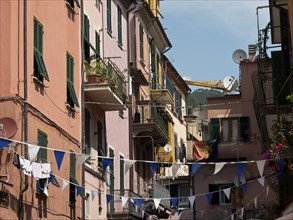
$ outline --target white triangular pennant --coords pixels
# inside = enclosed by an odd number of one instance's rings
[[[35,161],[37,159],[37,155],[40,147],[36,145],[34,145],[28,144],[28,150],[30,161],[31,162]]]
[[[261,177],[263,176],[263,173],[266,160],[259,160],[261,161],[257,161],[257,165],[258,169],[259,172]]]
[[[82,154],[78,156],[77,163],[77,169],[79,169],[83,164],[90,156],[91,155],[88,155]]]
[[[234,220],[234,212],[231,216],[231,220]]]
[[[63,178],[63,182],[61,190],[62,191],[67,187],[69,183],[65,180]]]
[[[181,166],[181,164],[179,163],[173,163],[172,166],[172,176],[175,177],[177,173],[177,172]]]
[[[230,200],[230,196],[231,188],[227,188],[223,189],[223,190],[227,198]]]
[[[223,167],[225,164],[226,163],[216,163],[215,166],[215,170],[213,175],[214,175],[220,171]]]
[[[98,194],[98,192],[97,191],[93,191],[92,189],[91,193],[92,199],[93,201],[94,199]]]
[[[257,197],[254,198],[255,209],[257,209],[257,204],[258,206],[257,201]]]
[[[124,171],[125,175],[127,172],[135,162],[134,160],[129,160],[125,159],[124,162]]]
[[[194,204],[195,198],[197,196],[193,195],[195,196],[190,196],[188,197],[191,207],[192,208]]]
[[[263,188],[264,186],[265,177],[262,177],[257,179],[258,181],[262,186]]]
[[[123,196],[121,196],[122,205],[122,209],[123,208],[128,200],[128,198]]]
[[[159,198],[155,198],[157,199],[153,199],[154,201],[155,207],[157,210],[161,201],[161,199]]]

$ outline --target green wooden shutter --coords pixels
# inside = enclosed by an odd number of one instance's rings
[[[118,26],[117,24],[118,30],[118,43],[121,47],[122,45],[122,9],[118,6],[117,12],[118,18]]]
[[[74,61],[72,56],[68,53],[67,54],[66,58],[67,62],[66,61],[67,69],[67,99],[68,105],[69,103],[72,108],[74,105],[74,104],[79,107],[78,100],[75,92],[74,85]]]
[[[38,145],[42,147],[39,149],[38,156],[37,155],[38,160],[43,162],[47,162],[47,148],[46,150],[48,142],[47,138],[47,134],[43,132],[40,130],[38,130]]]
[[[220,140],[220,122],[219,118],[211,118],[210,121],[210,140]]]
[[[71,150],[70,151],[70,167],[69,180],[74,183],[76,175],[76,157],[75,153]],[[69,204],[71,207],[75,207],[75,201],[76,203],[75,194],[75,185],[71,184],[69,184]]]
[[[76,175],[76,156],[74,152],[72,151],[70,151],[70,177],[74,177],[75,179]]]
[[[112,27],[111,18],[112,20],[111,16],[112,18],[111,11],[111,0],[107,0],[107,31],[110,33],[112,33]]]
[[[120,190],[121,195],[124,195],[124,174],[125,176],[124,171],[124,158],[121,154],[120,157],[120,188],[121,192]]]
[[[90,136],[91,131],[90,122],[90,113],[86,108],[85,110],[85,149],[84,153],[86,154],[90,154],[91,150],[91,141],[90,143],[91,134]]]
[[[96,49],[97,54],[97,58],[101,57],[100,56],[100,36],[98,32],[96,30],[95,35]]]
[[[240,120],[240,136],[243,141],[249,141],[250,139],[250,128],[249,117],[241,117]]]
[[[86,41],[90,42],[90,27],[89,20],[87,15],[84,15],[84,37]]]

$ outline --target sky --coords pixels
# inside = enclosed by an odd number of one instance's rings
[[[227,76],[233,76],[239,79],[239,65],[233,61],[232,56],[233,52],[238,49],[243,49],[248,55],[248,44],[257,44],[258,33],[257,20],[257,6],[268,6],[268,0],[161,0],[160,3],[162,17],[161,22],[173,47],[165,54],[182,77],[187,77],[193,80],[222,80]],[[259,10],[259,25],[260,29],[264,28],[267,24],[269,20],[269,13],[267,8]],[[191,87],[193,90],[199,87]]]

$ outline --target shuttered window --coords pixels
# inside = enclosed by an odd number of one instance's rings
[[[90,136],[91,132],[90,119],[91,118],[90,113],[87,108],[86,110],[85,108],[85,146],[84,153],[86,154],[90,154],[91,150],[91,134]]]
[[[139,27],[139,31],[140,47],[140,58],[143,62],[144,60],[144,32],[142,24],[140,24]]]
[[[95,35],[96,48],[97,58],[100,58],[100,36],[98,32],[96,30]]]
[[[67,62],[67,102],[73,109],[74,105],[74,104],[79,107],[79,106],[77,98],[74,87],[74,61],[72,56],[71,56],[68,52],[66,56]]]
[[[121,46],[122,46],[122,11],[121,7],[118,6],[117,9],[117,15],[118,19],[117,23],[118,31],[118,45]]]
[[[84,57],[87,62],[90,63],[90,26],[89,19],[87,15],[84,15]]]
[[[49,78],[45,64],[43,56],[43,27],[41,23],[35,18],[34,19],[34,75],[39,81],[43,82],[44,77],[48,82],[49,80]]]
[[[220,138],[220,120],[217,118],[212,118],[210,121],[210,140],[219,140]]]
[[[37,157],[38,161],[45,162],[47,162],[47,148],[46,150],[48,142],[47,138],[47,134],[40,130],[38,130],[38,146],[41,146],[39,150],[38,155]]]
[[[121,154],[120,156],[120,189],[121,195],[124,195],[124,158]]]
[[[76,156],[74,152],[72,151],[70,151],[70,177],[69,175],[70,180],[69,195],[69,204],[71,207],[75,207],[76,198],[75,197],[75,188],[76,188],[74,184],[70,184],[73,183],[78,184],[75,177],[76,177]]]
[[[250,124],[249,117],[241,117],[240,120],[240,137],[242,141],[250,141]]]
[[[112,19],[111,0],[107,0],[107,29],[108,33],[110,33],[111,35],[112,31]]]

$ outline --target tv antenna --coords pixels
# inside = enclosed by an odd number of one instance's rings
[[[241,49],[238,49],[234,51],[232,55],[232,58],[235,63],[239,64],[242,60],[247,59],[247,55],[245,51]]]

